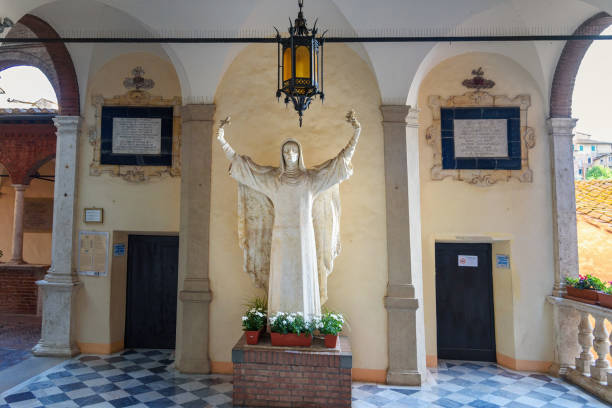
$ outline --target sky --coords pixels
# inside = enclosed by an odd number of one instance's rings
[[[612,77],[610,73],[612,69],[612,40],[607,40],[593,41],[582,62],[575,83],[572,107],[572,117],[579,119],[575,130],[593,135],[593,139],[612,142],[612,124],[610,120],[612,113]],[[0,86],[7,94],[0,94],[0,108],[27,108],[31,106],[6,102],[10,98],[34,102],[42,97],[57,103],[57,98],[51,85],[42,72],[35,67],[23,67],[10,68],[0,72]],[[612,35],[612,27],[610,27],[601,34]]]
[[[594,41],[587,51],[579,69],[575,84],[572,105],[572,117],[579,119],[574,130],[591,134],[593,139],[612,142],[612,75],[612,40]],[[601,34],[606,35],[612,35],[612,27],[610,27]]]
[[[31,106],[27,105],[7,102],[8,98],[21,100],[30,102],[34,102],[41,98],[47,99],[57,103],[57,99],[55,93],[51,84],[43,73],[37,68],[25,66],[18,66],[4,70],[0,72],[0,86],[6,93],[0,95],[0,108],[30,108]]]

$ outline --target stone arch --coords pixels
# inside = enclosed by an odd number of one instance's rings
[[[576,77],[583,58],[591,44],[593,40],[574,40],[566,43],[557,63],[552,84],[550,98],[550,117],[555,118],[570,118],[573,92]],[[600,12],[587,20],[576,29],[574,35],[598,35],[612,24],[612,16],[605,12]]]
[[[0,53],[0,70],[19,65],[29,65],[40,69],[47,77],[53,86],[58,100],[59,114],[69,116],[80,116],[79,91],[75,68],[72,60],[64,43],[58,42],[41,44],[45,52],[39,52],[19,50],[10,50]],[[60,38],[59,34],[47,23],[41,19],[30,14],[25,14],[10,31],[7,37],[32,37],[34,42],[36,38]]]

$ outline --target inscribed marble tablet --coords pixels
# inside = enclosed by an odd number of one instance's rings
[[[161,152],[161,130],[162,118],[125,118],[113,117],[112,144],[112,154],[134,154],[138,155],[142,154],[159,155]]]
[[[454,136],[455,158],[477,158],[508,157],[507,119],[454,119]]]

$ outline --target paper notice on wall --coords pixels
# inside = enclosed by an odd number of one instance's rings
[[[458,266],[463,267],[478,267],[478,256],[466,255],[458,255]]]
[[[79,275],[96,276],[107,276],[107,267],[109,232],[91,231],[79,231],[79,248],[78,271]]]

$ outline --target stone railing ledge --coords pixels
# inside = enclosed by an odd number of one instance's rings
[[[560,297],[552,296],[547,296],[547,302],[553,305],[565,306],[572,307],[577,310],[581,311],[586,312],[594,316],[599,316],[607,318],[612,318],[612,309],[596,305],[593,305]]]

